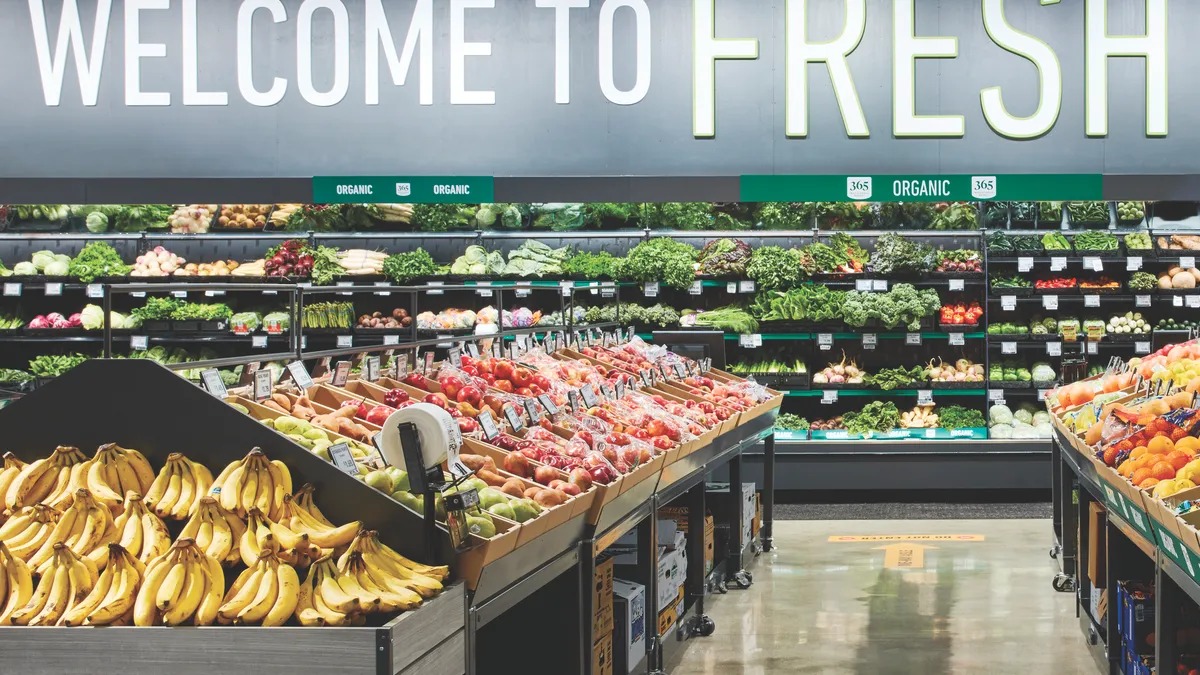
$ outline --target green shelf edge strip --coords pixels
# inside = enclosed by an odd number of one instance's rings
[[[898,389],[892,390],[860,389],[835,390],[831,389],[827,391],[837,391],[839,398],[846,397],[899,397],[910,396],[914,397],[918,395],[918,389]],[[934,398],[950,396],[983,396],[987,394],[987,389],[931,389]],[[816,389],[812,390],[781,390],[785,397],[822,397],[825,390]]]
[[[762,333],[758,335],[765,341],[774,340],[796,340],[800,341],[816,339],[817,333]],[[865,333],[869,333],[868,330],[863,333],[830,333],[835,340],[858,339]],[[949,333],[942,332],[921,332],[922,339],[949,339]],[[878,339],[906,339],[908,333],[874,333]],[[984,339],[987,334],[983,332],[963,333],[965,339]],[[740,336],[736,334],[725,334],[724,340],[738,340]]]

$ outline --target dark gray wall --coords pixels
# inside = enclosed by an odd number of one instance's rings
[[[1031,63],[1000,48],[986,37],[979,0],[916,0],[917,35],[958,36],[960,56],[952,60],[921,59],[917,67],[918,113],[963,114],[967,126],[964,140],[897,139],[892,136],[892,1],[867,0],[866,36],[849,61],[871,132],[870,139],[847,139],[824,65],[810,65],[811,127],[808,140],[784,137],[784,0],[717,0],[717,36],[759,38],[759,59],[717,63],[717,137],[700,140],[692,135],[692,0],[648,0],[652,19],[652,80],[647,97],[633,106],[607,103],[598,84],[598,18],[603,0],[571,13],[571,104],[554,103],[554,12],[527,0],[496,0],[497,8],[467,10],[466,39],[492,41],[492,56],[467,58],[467,88],[496,90],[495,106],[450,105],[450,0],[434,0],[434,106],[419,106],[416,62],[404,87],[393,87],[385,64],[380,66],[380,106],[364,105],[363,1],[346,0],[350,30],[350,90],[343,101],[329,108],[314,107],[301,99],[296,82],[296,16],[300,0],[284,0],[289,20],[275,25],[261,9],[254,24],[255,79],[263,89],[274,76],[288,79],[287,96],[273,108],[252,107],[238,93],[236,70],[236,17],[241,0],[199,0],[200,89],[229,91],[229,106],[182,106],[181,0],[170,0],[170,10],[142,11],[142,41],[167,43],[167,57],[142,60],[143,90],[171,92],[170,108],[125,106],[124,0],[113,0],[98,106],[82,106],[73,55],[67,69],[61,105],[49,108],[43,101],[27,1],[5,0],[0,6],[0,177],[255,177],[331,175],[735,175],[749,173],[1200,173],[1200,109],[1195,82],[1200,66],[1193,36],[1200,32],[1200,2],[1169,0],[1169,138],[1146,138],[1144,61],[1138,57],[1109,59],[1109,136],[1091,140],[1084,135],[1084,0],[1041,6],[1038,0],[1007,0],[1008,22],[1050,44],[1063,67],[1062,115],[1053,130],[1036,140],[1006,140],[989,129],[980,109],[979,90],[997,84],[1014,114],[1031,114],[1036,106],[1037,74]],[[633,84],[633,11],[621,9],[615,21],[616,82],[626,88]],[[324,90],[332,79],[331,14],[319,10],[313,29],[315,85]],[[811,39],[829,38],[841,30],[842,0],[810,0]],[[1144,0],[1108,0],[1110,34],[1142,32]],[[402,47],[415,0],[383,0],[398,50]],[[44,0],[53,48],[63,0]],[[78,0],[89,40],[97,0]]]

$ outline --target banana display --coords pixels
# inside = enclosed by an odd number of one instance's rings
[[[282,625],[292,622],[304,626],[364,625],[366,614],[409,611],[440,592],[450,570],[412,562],[379,542],[377,532],[364,529],[361,521],[337,525],[321,512],[314,499],[315,487],[308,483],[293,492],[291,473],[285,463],[270,460],[259,447],[227,466],[215,480],[206,466],[173,452],[156,474],[142,452],[106,443],[90,459],[76,447],[60,446],[47,458],[25,463],[6,453],[0,475],[0,626],[83,626]]]

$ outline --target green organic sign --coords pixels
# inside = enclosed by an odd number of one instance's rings
[[[1087,201],[1102,199],[1102,176],[1097,174],[1030,174],[980,175],[745,175],[741,177],[740,200],[750,202],[787,201],[824,201],[828,202],[861,201],[906,202],[971,201]]]
[[[492,177],[472,176],[445,177],[441,176],[395,176],[391,177],[313,177],[313,203],[488,203],[494,201],[494,185]]]

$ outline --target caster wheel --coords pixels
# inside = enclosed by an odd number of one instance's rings
[[[728,589],[727,585],[724,581],[716,585],[716,591],[720,594],[728,594]]]
[[[1059,553],[1059,547],[1054,547],[1049,552],[1049,556],[1053,559],[1058,559]]]
[[[746,571],[741,570],[734,574],[733,580],[737,587],[738,588],[744,590],[749,588],[752,584],[752,580]]]
[[[692,628],[692,636],[706,637],[711,636],[715,631],[715,623],[706,615],[700,615]]]
[[[754,578],[752,572],[748,571],[743,571],[744,575],[748,578],[751,583],[753,583]]]
[[[1075,581],[1071,576],[1063,574],[1057,574],[1052,581],[1052,586],[1056,591],[1065,593],[1070,592],[1074,592],[1075,588]]]

